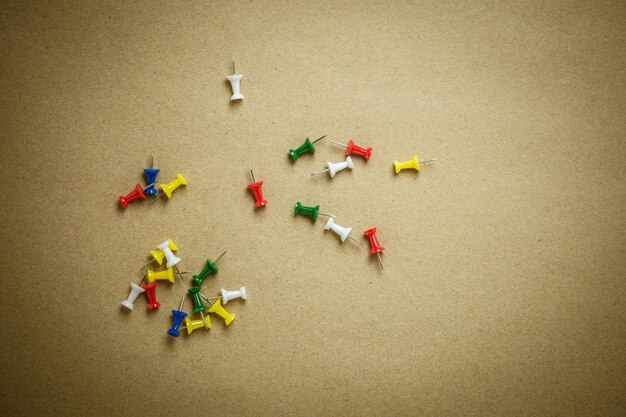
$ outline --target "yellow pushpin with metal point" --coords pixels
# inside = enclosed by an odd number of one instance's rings
[[[174,180],[169,183],[161,184],[162,192],[157,196],[153,199],[155,200],[159,198],[164,194],[170,199],[172,194],[180,185],[187,185],[187,182],[180,172],[179,172],[177,176]]]
[[[418,173],[420,170],[420,163],[427,163],[435,161],[434,158],[429,160],[423,161],[419,161],[416,154],[412,159],[402,162],[396,160],[394,161],[395,169],[395,173],[397,174],[401,171],[407,169],[415,169]]]
[[[228,312],[221,304],[220,298],[213,303],[207,300],[212,305],[208,312],[210,313],[214,313],[218,315],[224,319],[227,327],[233,320],[236,316],[236,314]]]
[[[174,271],[174,267],[170,267],[163,271],[156,272],[149,269],[147,275],[148,283],[152,283],[157,280],[168,280],[172,283],[176,282],[175,281]]]
[[[201,319],[197,320],[192,320],[187,317],[185,317],[185,326],[188,335],[192,333],[193,331],[198,329],[204,327],[207,329],[211,329],[211,324],[210,319],[207,315],[206,320]]]

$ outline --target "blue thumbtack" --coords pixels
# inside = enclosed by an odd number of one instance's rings
[[[183,296],[178,310],[172,310],[173,320],[173,326],[166,332],[171,336],[176,337],[180,336],[179,328],[183,319],[188,315],[182,311],[186,295],[187,294],[183,295]]]
[[[157,176],[161,169],[154,169],[154,158],[151,154],[151,168],[145,168],[144,171],[146,178],[147,184],[154,184],[155,183]],[[155,195],[159,192],[154,188],[154,185],[144,190],[145,193],[151,195]]]

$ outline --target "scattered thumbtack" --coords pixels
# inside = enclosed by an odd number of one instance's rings
[[[150,252],[152,259],[151,259],[140,269],[143,269],[153,262],[157,262],[160,266],[162,264],[163,260],[165,257],[163,250],[159,249],[155,250],[151,250]],[[170,240],[168,240],[168,247],[173,251],[177,251],[178,249],[174,243]]]
[[[394,160],[395,172],[397,175],[401,171],[407,169],[415,169],[418,173],[420,170],[420,163],[424,164],[432,162],[436,160],[435,158],[423,161],[419,161],[417,155],[414,155],[412,159],[403,162],[395,161]]]
[[[165,184],[161,184],[162,191],[157,195],[153,199],[153,201],[159,198],[163,195],[166,195],[170,200],[172,193],[182,185],[187,185],[187,181],[179,171],[175,180]]]
[[[145,279],[146,275],[145,276],[145,272],[139,284],[134,284],[136,283],[131,282],[131,290],[129,295],[127,299],[121,302],[121,306],[122,305],[130,310],[134,310],[134,303],[135,301],[141,293],[145,292],[145,289],[142,288],[141,285]]]
[[[163,251],[165,256],[167,260],[166,264],[167,268],[174,267],[179,276],[183,278],[182,274],[176,265],[183,260],[182,259],[174,255],[170,246],[171,240],[168,240],[157,246],[157,247]]]
[[[153,187],[156,181],[143,188],[140,184],[136,184],[135,189],[125,196],[119,196],[118,198],[121,204],[124,208],[128,208],[129,203],[137,199],[144,199],[148,196],[143,192],[152,187]]]
[[[207,329],[211,328],[211,325],[210,320],[206,321],[205,321],[204,317],[200,320],[191,320],[187,317],[184,318],[185,322],[185,326],[184,327],[180,327],[179,330],[187,330],[187,334],[189,335],[195,330],[203,327]]]
[[[236,74],[234,57],[232,57],[232,64],[233,74],[226,77],[230,82],[233,94],[231,96],[231,101],[237,100],[241,100],[245,97],[240,92],[240,82],[243,76],[242,74]]]
[[[156,288],[158,284],[156,282],[148,284],[145,284],[141,287],[144,289],[149,301],[147,307],[149,309],[154,309],[158,308],[161,304],[157,301],[156,294]]]
[[[336,163],[328,162],[326,163],[328,168],[311,174],[311,176],[317,175],[326,172],[328,172],[331,178],[335,176],[336,173],[343,170],[347,168],[353,169],[354,167],[351,157],[348,155],[344,161]]]
[[[236,314],[228,312],[221,304],[220,298],[213,303],[207,299],[207,301],[211,306],[208,311],[210,313],[214,313],[218,315],[224,319],[226,326],[229,326],[236,316]]]
[[[151,155],[151,167],[143,170],[145,174],[146,178],[146,182],[150,184],[154,184],[157,180],[157,176],[161,169],[154,168],[154,157],[155,156]],[[156,195],[158,192],[154,186],[152,186],[146,189],[145,188],[145,193],[149,195]]]
[[[350,235],[352,228],[343,227],[335,223],[333,218],[331,216],[324,227],[325,231],[330,229],[340,236],[342,243],[348,238],[351,239],[362,246],[361,242]]]
[[[350,139],[347,145],[338,142],[332,141],[331,142],[337,145],[343,146],[347,148],[346,151],[345,156],[356,155],[361,156],[367,161],[369,160],[372,152],[372,147],[364,148],[356,145],[352,139]]]
[[[312,145],[328,136],[324,135],[317,139],[312,142],[310,140],[307,136],[305,142],[296,149],[289,149],[289,154],[294,161],[298,159],[298,157],[306,153],[315,153],[315,147]]]
[[[319,211],[320,205],[313,206],[303,206],[300,202],[296,202],[294,209],[294,214],[296,215],[300,214],[312,218],[316,222],[318,215],[329,217],[335,217],[334,215],[325,213]]]
[[[172,310],[173,320],[173,324],[171,328],[166,332],[171,336],[176,337],[180,336],[179,328],[183,319],[188,315],[183,311],[183,307],[186,296],[186,293],[182,298],[178,310]]]
[[[212,302],[210,301],[213,300],[221,299],[224,305],[225,305],[230,301],[234,299],[239,298],[246,300],[247,298],[247,294],[245,286],[237,290],[225,290],[223,287],[221,290],[221,296],[213,297],[207,297],[200,292],[200,296],[208,302]]]
[[[215,264],[225,255],[227,251],[225,251],[213,262],[207,259],[206,264],[202,271],[197,275],[193,275],[192,279],[197,286],[202,286],[204,280],[209,274],[213,273],[217,273],[219,269]]]
[[[196,313],[203,311],[208,310],[208,307],[204,304],[203,303],[200,297],[199,290],[200,292],[200,287],[192,287],[188,289],[188,291],[192,296],[194,305],[193,312]]]
[[[369,240],[370,248],[370,255],[377,254],[378,260],[381,270],[385,270],[384,269],[381,257],[381,252],[383,252],[385,248],[380,244],[376,235],[377,230],[375,226],[365,231],[364,235],[368,236]]]
[[[255,179],[252,167],[249,167],[252,180],[253,183],[248,185],[248,187],[252,192],[256,201],[255,204],[255,208],[263,207],[269,203],[264,199],[262,191],[263,181],[256,182]]]
[[[147,270],[148,282],[153,284],[157,280],[167,280],[171,282],[169,283],[174,283],[175,281],[174,271],[174,267],[170,267],[165,270],[156,272],[151,270]]]

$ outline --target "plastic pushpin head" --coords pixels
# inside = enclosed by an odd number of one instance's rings
[[[146,198],[146,194],[144,192],[143,188],[140,184],[136,184],[136,185],[135,189],[125,196],[119,196],[118,198],[120,202],[124,208],[127,208],[130,202],[137,199],[144,199]]]
[[[349,236],[352,229],[353,228],[349,228],[343,227],[335,223],[333,218],[331,216],[327,222],[325,226],[324,225],[325,230],[329,230],[329,229],[333,230],[336,234],[340,236],[342,242],[344,242]]]
[[[143,170],[145,174],[146,178],[146,183],[149,184],[154,184],[156,181],[157,176],[160,171],[160,169],[151,168],[147,168]],[[145,193],[151,195],[156,195],[158,192],[154,186],[154,185],[151,186],[147,188],[146,187]]]
[[[207,262],[205,266],[201,272],[197,275],[193,275],[192,279],[196,285],[201,286],[202,286],[204,280],[209,274],[213,273],[217,273],[219,269],[218,268],[214,263],[209,260],[207,260]]]
[[[313,207],[308,206],[304,206],[299,202],[297,202],[294,209],[294,213],[295,215],[300,214],[304,216],[307,216],[313,219],[315,222],[317,218],[319,213],[320,205],[317,205]]]
[[[180,172],[179,172],[177,176],[174,180],[169,183],[164,184],[160,184],[163,191],[168,198],[168,199],[171,198],[172,193],[179,187],[182,185],[187,185],[187,182]]]
[[[401,171],[407,169],[415,169],[418,173],[420,170],[420,164],[417,155],[414,155],[412,159],[403,162],[395,161],[394,160],[395,169],[395,173],[397,174]]]
[[[159,250],[154,250],[150,251],[150,253],[154,260],[160,265],[161,265],[165,256],[164,252],[162,250],[158,249]]]
[[[156,298],[156,288],[158,284],[155,282],[149,284],[145,284],[141,287],[144,289],[149,301],[147,308],[150,309],[155,309],[159,307],[160,305]]]
[[[368,236],[370,245],[370,254],[375,254],[384,251],[385,248],[380,244],[376,235],[377,230],[376,227],[372,227],[374,228],[369,229],[364,232],[365,235]]]
[[[361,156],[366,159],[367,162],[370,158],[372,152],[372,148],[371,147],[367,148],[363,148],[356,145],[352,139],[350,139],[348,143],[348,144],[345,155],[347,156],[354,155],[352,154]]]
[[[248,187],[252,192],[254,196],[255,200],[255,208],[264,207],[268,202],[264,199],[262,190],[263,182],[264,181],[260,181],[252,184],[249,184]]]
[[[231,96],[231,101],[244,99],[244,95],[240,93],[240,83],[243,76],[242,74],[235,74],[225,77],[230,81],[233,94]]]
[[[167,280],[174,284],[175,278],[173,266],[166,269],[166,270],[157,272],[150,270],[147,271],[147,279],[149,283],[153,283],[157,280]]]
[[[204,321],[200,319],[201,320],[191,320],[187,317],[185,317],[184,319],[188,335],[190,334],[195,330],[204,327],[208,329],[212,327],[211,326],[210,319],[208,319]]]
[[[298,159],[298,157],[306,153],[315,153],[315,148],[313,144],[308,137],[304,140],[306,141],[296,149],[289,149],[289,153],[291,157],[294,161]]]
[[[181,323],[183,319],[187,317],[187,315],[185,312],[178,310],[172,310],[173,319],[173,323],[172,327],[166,332],[171,336],[176,337],[180,336],[179,328]]]
[[[169,268],[179,263],[182,259],[174,255],[171,248],[170,249],[170,244],[171,240],[166,241],[161,244],[157,247],[162,250],[167,260],[166,266]]]
[[[244,287],[240,287],[240,289],[231,291],[229,290],[225,290],[223,287],[221,290],[223,304],[226,305],[229,301],[237,298],[241,298],[245,301],[247,299],[247,295],[246,291],[245,286]]]
[[[145,292],[145,289],[136,284],[131,282],[131,291],[127,299],[121,302],[122,305],[130,310],[134,310],[134,302],[141,293]]]
[[[353,162],[350,156],[347,156],[345,160],[346,161],[339,162],[337,163],[327,162],[328,171],[331,178],[335,176],[337,172],[341,171],[347,168],[353,169],[354,167]]]
[[[192,296],[194,304],[194,309],[192,310],[196,313],[198,312],[207,310],[208,308],[202,301],[200,297],[199,290],[200,292],[200,287],[193,287],[188,289],[188,291]]]
[[[220,300],[218,298],[208,311],[210,312],[208,313],[214,313],[218,315],[224,319],[225,321],[226,326],[230,325],[236,316],[237,315],[233,313],[229,313],[221,304]]]

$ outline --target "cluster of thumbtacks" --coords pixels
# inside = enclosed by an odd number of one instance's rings
[[[172,336],[180,336],[180,330],[186,329],[189,335],[193,330],[203,327],[207,329],[211,328],[210,317],[204,315],[204,311],[214,313],[223,318],[227,327],[236,316],[226,311],[222,305],[235,298],[247,299],[245,286],[233,291],[221,289],[221,297],[207,297],[200,292],[204,280],[209,274],[218,272],[216,264],[226,251],[213,262],[209,260],[201,272],[192,278],[194,285],[187,291],[192,296],[194,305],[193,312],[200,314],[201,320],[190,320],[183,309],[187,292],[183,296],[178,310],[172,310],[173,318],[173,326],[166,332]],[[143,268],[144,274],[139,284],[131,283],[131,292],[127,299],[122,302],[123,307],[133,310],[133,303],[141,293],[146,293],[148,300],[147,309],[157,309],[160,305],[156,298],[157,280],[167,280],[174,284],[176,275],[182,278],[186,272],[179,272],[177,264],[182,260],[172,253],[179,249],[169,240],[159,245],[157,250],[151,251],[151,259]],[[133,191],[124,196],[119,196],[120,204],[125,208],[134,200],[146,199],[148,195],[152,195],[154,201],[165,194],[169,200],[174,191],[182,185],[187,185],[187,181],[180,172],[173,181],[160,185],[161,191],[157,191],[155,186],[159,169],[154,168],[154,158],[152,157],[151,167],[144,169],[147,186],[136,185]],[[351,138],[347,144],[332,141],[334,144],[345,147],[345,160],[336,163],[326,162],[326,169],[310,174],[313,176],[327,172],[331,178],[346,168],[353,169],[352,155],[360,156],[368,162],[372,154],[372,148],[359,147]],[[351,235],[352,228],[340,226],[334,222],[335,215],[319,212],[320,206],[305,206],[297,201],[293,213],[309,217],[315,222],[320,214],[329,218],[323,229],[334,231],[344,243],[347,237],[358,243],[363,244]],[[262,193],[263,181],[256,181],[251,165],[250,168],[252,183],[247,185],[255,199],[255,208],[265,207],[268,203]],[[364,235],[368,236],[370,245],[370,255],[376,254],[381,270],[383,269],[381,254],[384,250],[376,235],[376,226],[364,231]],[[289,155],[294,162],[302,155],[315,152],[314,144],[327,136],[325,135],[313,141],[307,138],[303,144],[296,149],[289,149]],[[395,173],[410,169],[420,172],[420,164],[431,162],[436,159],[420,161],[415,154],[412,159],[402,162],[394,161]],[[232,60],[233,74],[226,77],[231,82],[232,92],[231,100],[241,100],[245,97],[240,91],[241,74],[236,74],[234,57]],[[154,271],[147,268],[150,263],[156,262],[160,265],[167,259],[165,271]],[[209,308],[203,303],[202,298],[209,303]],[[142,285],[146,278],[149,283]],[[181,326],[183,319],[186,326]]]
[[[172,310],[173,320],[173,325],[167,332],[170,336],[180,337],[180,330],[187,330],[187,334],[191,334],[195,330],[200,328],[211,329],[211,323],[210,316],[205,316],[203,312],[213,313],[223,318],[226,326],[230,325],[236,315],[227,311],[223,306],[231,300],[238,298],[247,299],[246,288],[242,287],[238,290],[229,290],[221,289],[221,296],[215,297],[208,297],[201,292],[201,288],[206,278],[211,274],[217,273],[219,269],[216,264],[226,252],[225,251],[213,262],[207,259],[206,264],[200,273],[192,276],[192,285],[183,296],[178,309]],[[176,276],[182,278],[186,271],[181,272],[177,265],[183,260],[173,253],[178,251],[178,247],[169,239],[150,252],[151,259],[142,268],[144,274],[139,284],[131,283],[131,289],[129,297],[120,304],[130,310],[133,310],[135,301],[141,293],[145,293],[148,300],[147,309],[151,310],[160,307],[156,295],[157,281],[168,281],[173,284],[176,280]],[[184,304],[187,294],[191,295],[194,304],[193,312],[200,314],[201,319],[195,320],[189,319],[183,309]],[[151,263],[163,264],[164,259],[166,260],[165,269],[160,271],[155,271],[148,268]],[[204,304],[202,299],[209,303],[210,307]],[[184,319],[185,326],[181,326]]]

